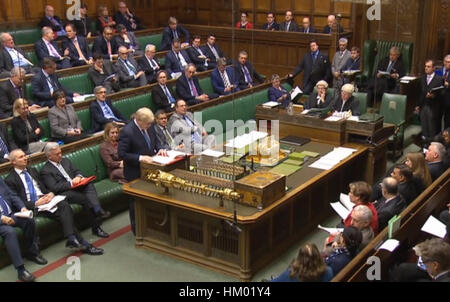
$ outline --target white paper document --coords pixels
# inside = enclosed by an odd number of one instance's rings
[[[386,250],[390,252],[393,252],[400,244],[401,243],[397,240],[393,239],[390,239],[386,241],[378,248],[378,250],[382,249]]]
[[[96,96],[93,94],[85,94],[87,95],[76,96],[78,97],[73,97],[73,101],[76,103],[85,101],[88,98]]]
[[[291,93],[291,100],[294,100],[298,95],[303,93],[301,89],[297,86]]]
[[[425,232],[433,235],[443,239],[445,237],[446,233],[446,225],[441,222],[441,221],[432,216],[431,215],[425,223],[421,230]]]
[[[330,228],[324,227],[320,225],[318,225],[318,228],[327,232],[331,234],[340,233],[342,233],[344,229],[342,228]]]
[[[57,209],[56,205],[63,200],[66,199],[66,196],[60,195],[56,195],[49,203],[42,205],[38,206],[38,212],[47,211],[54,213]]]
[[[339,116],[331,116],[327,118],[326,117],[325,121],[329,121],[334,122],[342,120],[343,118]]]
[[[414,80],[418,78],[417,77],[411,76],[405,76],[401,78],[400,77],[400,82],[403,83],[407,83],[405,84],[409,83],[409,82]]]
[[[268,134],[264,132],[253,131],[249,133],[239,136],[234,139],[229,141],[225,146],[231,148],[240,149],[244,148],[249,145],[252,144],[257,141],[268,136]]]
[[[340,201],[348,210],[352,211],[355,206],[355,204],[350,201],[350,196],[342,193],[340,195]]]
[[[349,215],[350,213],[350,211],[346,208],[338,201],[339,202],[331,203],[330,204],[332,207],[341,218],[345,220]]]
[[[32,219],[33,217],[33,212],[29,210],[22,212],[18,212],[13,215],[20,218]]]
[[[153,162],[163,165],[166,165],[174,161],[177,157],[184,156],[187,154],[179,151],[171,150],[166,152],[168,156],[162,156],[158,155],[153,157],[152,156]]]
[[[263,104],[262,103],[263,107],[267,107],[271,108],[281,105],[277,102],[271,101],[272,102],[268,102]]]
[[[348,121],[352,121],[359,122],[359,116],[353,116],[347,119]]]
[[[220,151],[216,151],[209,149],[204,151],[203,150],[202,155],[218,158],[221,157],[225,155],[225,153]]]

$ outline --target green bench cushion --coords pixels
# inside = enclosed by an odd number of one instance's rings
[[[62,86],[63,86],[67,89],[73,92],[76,92],[82,94],[93,94],[94,87],[94,83],[92,81],[89,77],[87,73],[81,73],[83,74],[72,75],[74,76],[63,77],[59,79]]]
[[[14,38],[15,44],[18,45],[29,44],[33,44],[42,37],[41,29],[39,28],[31,28],[27,29],[23,29],[12,31],[10,33]]]
[[[162,33],[160,34],[158,34],[146,36],[137,37],[137,39],[140,44],[142,49],[145,50],[146,45],[151,44],[155,45],[158,52],[161,48],[162,40]]]

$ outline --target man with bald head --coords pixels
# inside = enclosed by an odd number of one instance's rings
[[[27,74],[32,73],[37,73],[39,69],[38,67],[33,67],[33,64],[27,54],[19,47],[15,45],[14,39],[10,33],[5,33],[0,34],[0,41],[3,47],[0,51],[0,78],[5,78],[9,77],[9,72],[15,67],[19,67],[24,69]]]
[[[39,27],[43,28],[44,27],[50,27],[54,33],[55,34],[55,38],[58,37],[66,36],[66,32],[64,28],[65,23],[61,21],[60,17],[56,16],[54,8],[50,5],[46,5],[45,10],[45,15],[39,24]]]
[[[116,68],[118,72],[119,76],[120,84],[122,88],[134,88],[141,87],[147,85],[147,80],[144,72],[139,66],[132,56],[129,55],[128,49],[124,46],[119,46],[119,59],[116,64]]]
[[[327,24],[324,29],[323,32],[323,33],[328,34],[337,33],[339,27],[339,33],[342,33],[344,30],[343,26],[337,22],[336,17],[335,15],[329,15],[327,19]]]
[[[433,182],[434,181],[440,177],[446,170],[449,167],[446,167],[443,161],[443,158],[445,153],[445,149],[444,145],[438,142],[432,142],[429,147],[425,155],[425,158],[428,164],[428,165]]]
[[[145,48],[145,52],[144,56],[140,57],[138,61],[140,67],[145,73],[148,85],[149,84],[154,83],[157,81],[157,76],[156,78],[157,73],[161,70],[161,64],[155,55],[156,55],[156,46],[152,44],[148,44]]]
[[[50,27],[42,27],[42,39],[40,39],[34,44],[36,55],[41,64],[45,58],[49,58],[57,64],[57,68],[60,69],[71,68],[72,66],[71,61],[70,63],[69,57],[70,53],[68,49],[61,51],[58,45],[54,39],[54,33]]]
[[[389,177],[385,178],[381,184],[383,198],[378,200],[374,203],[376,210],[377,208],[379,223],[379,229],[381,230],[385,228],[388,224],[389,220],[396,215],[400,214],[400,213],[406,206],[405,200],[403,198],[399,193],[398,188],[399,183],[394,177]]]

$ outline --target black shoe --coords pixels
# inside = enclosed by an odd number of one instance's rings
[[[100,248],[96,248],[96,247],[92,245],[88,245],[87,247],[86,245],[83,251],[83,252],[90,255],[103,255],[104,251],[104,250]]]
[[[78,249],[82,249],[83,247],[83,245],[76,239],[72,240],[69,240],[67,241],[65,246],[68,248]]]
[[[110,235],[104,231],[103,231],[101,227],[95,227],[97,228],[92,228],[92,234],[93,234],[99,237],[104,238],[108,238]]]
[[[24,271],[18,273],[18,279],[24,282],[31,282],[35,281],[35,276],[25,269]]]
[[[27,259],[36,263],[37,264],[41,265],[45,265],[49,262],[47,260],[40,255],[36,255],[38,256],[28,256]]]
[[[108,211],[100,210],[97,214],[97,216],[103,219],[109,218],[111,215],[112,214]]]

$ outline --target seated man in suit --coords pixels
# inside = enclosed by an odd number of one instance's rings
[[[152,156],[158,155],[166,155],[166,151],[160,148],[156,139],[154,131],[151,127],[154,121],[154,117],[153,112],[149,109],[144,107],[138,110],[135,115],[135,119],[125,126],[121,132],[119,142],[118,153],[124,164],[124,176],[129,183],[141,177],[141,163],[148,164],[152,164]],[[136,234],[136,229],[134,205],[134,199],[130,203],[130,219],[133,233]]]
[[[397,180],[393,177],[385,178],[381,184],[382,197],[378,199],[374,202],[375,208],[377,209],[379,222],[379,229],[382,230],[387,226],[390,219],[396,215],[400,214],[403,209],[407,206],[407,204],[404,199],[399,193],[399,184]]]
[[[66,36],[66,33],[64,29],[64,24],[58,16],[55,16],[55,12],[53,7],[50,5],[46,5],[45,10],[45,15],[39,24],[39,27],[43,28],[44,27],[50,27],[54,33],[55,37],[59,37]]]
[[[163,32],[163,36],[162,40],[161,51],[168,50],[172,49],[171,48],[172,42],[174,39],[180,39],[181,42],[181,37],[184,36],[186,42],[181,44],[181,48],[186,48],[189,44],[190,38],[190,34],[188,30],[186,29],[181,25],[180,25],[175,17],[170,17],[168,23],[168,27],[165,28]]]
[[[69,54],[68,56],[73,67],[74,66],[93,65],[93,59],[92,54],[87,41],[83,36],[78,35],[75,26],[69,22],[65,27],[68,36],[64,38],[63,43],[63,49],[69,49]]]
[[[234,68],[240,90],[243,90],[248,88],[252,88],[255,84],[256,81],[260,84],[264,84],[264,80],[259,73],[255,70],[253,66],[248,60],[248,53],[245,51],[240,51],[238,58],[238,62],[236,62]]]
[[[296,69],[293,74],[288,75],[291,81],[299,74],[304,70],[303,85],[303,94],[310,94],[313,90],[318,81],[323,80],[327,82],[327,83],[331,83],[332,78],[331,71],[331,67],[330,60],[327,54],[323,53],[319,50],[319,46],[316,40],[310,40],[310,52],[305,54],[301,63]]]
[[[264,24],[262,28],[263,30],[276,31],[280,30],[280,25],[276,22],[275,18],[275,14],[273,12],[269,12],[267,15],[267,23]]]
[[[128,50],[130,54],[130,55],[137,56],[142,56],[144,52],[142,51],[141,46],[135,35],[132,31],[128,31],[126,27],[122,24],[118,24],[116,28],[118,34],[115,38],[118,46],[125,46]]]
[[[211,81],[215,92],[220,95],[228,95],[235,92],[240,91],[238,85],[239,85],[234,69],[230,66],[227,67],[226,64],[227,63],[225,58],[220,58],[217,62],[217,68],[212,72],[211,77]]]
[[[152,99],[158,111],[159,110],[163,110],[166,112],[170,112],[175,110],[176,96],[175,92],[171,87],[167,85],[168,75],[165,70],[162,70],[157,73],[157,79],[158,85],[155,85],[152,89]]]
[[[88,12],[88,8],[86,4],[82,3],[80,6],[79,11],[79,20],[76,19],[73,21],[76,28],[78,34],[86,38],[91,38],[89,37],[93,36],[98,34],[96,32],[92,32],[92,19],[89,17]]]
[[[416,108],[416,113],[420,113],[420,118],[422,129],[422,137],[426,145],[435,139],[433,138],[440,133],[442,128],[443,104],[442,96],[443,90],[439,90],[434,92],[431,90],[434,88],[442,87],[444,84],[443,78],[435,73],[435,64],[434,60],[427,60],[425,64],[425,73],[420,80],[420,96]]]
[[[0,51],[0,78],[4,78],[9,77],[9,72],[15,67],[23,68],[27,74],[34,74],[38,72],[39,68],[34,66],[31,60],[23,50],[15,45],[14,39],[11,34],[7,33],[2,33],[0,36],[0,41],[3,47]]]
[[[274,74],[271,79],[272,85],[273,86],[269,88],[269,101],[279,103],[281,108],[287,108],[291,102],[291,96],[289,92],[281,85],[281,80],[279,75],[278,74]]]
[[[0,123],[0,163],[4,163],[8,162],[9,158],[9,154],[11,150],[17,149],[17,147],[14,141],[10,135],[9,134],[7,126],[5,123]]]
[[[317,32],[316,28],[314,28],[311,24],[310,17],[304,17],[302,21],[302,26],[299,31],[305,33],[315,33]]]
[[[216,36],[213,34],[209,34],[206,45],[202,47],[203,52],[209,60],[208,65],[209,65],[211,69],[213,69],[217,67],[217,61],[221,58],[226,56],[224,53],[216,43]],[[229,64],[228,62],[227,60],[227,64]]]
[[[352,116],[361,116],[361,110],[359,101],[353,97],[354,90],[354,86],[351,84],[346,84],[342,87],[340,95],[339,94],[335,99],[333,103],[332,108],[335,112],[335,113],[339,113],[351,111]]]
[[[167,113],[163,110],[158,110],[155,114],[156,119],[156,123],[152,127],[154,131],[157,140],[157,144],[164,150],[175,150],[184,151],[184,143],[180,143],[178,146],[175,142],[168,128],[168,120]]]
[[[119,77],[117,73],[114,65],[108,60],[104,60],[101,54],[96,54],[94,57],[94,65],[89,68],[88,73],[90,78],[93,82],[95,86],[103,86],[107,89],[107,94],[112,94],[112,93],[120,91]]]
[[[317,90],[317,92],[314,92],[310,95],[305,107],[305,109],[322,108],[328,108],[332,106],[333,102],[334,101],[332,96],[328,91],[328,83],[325,81],[321,80],[316,84]]]
[[[342,72],[349,71],[354,71],[361,70],[361,65],[360,67],[361,61],[361,55],[360,57],[361,52],[359,48],[357,47],[352,47],[351,52],[351,54],[344,66],[341,68],[340,73],[343,78],[344,84],[350,83],[354,79],[353,76],[347,76]]]
[[[431,176],[433,181],[437,179],[445,172],[448,167],[444,164],[443,159],[445,152],[445,148],[443,144],[436,142],[432,142],[428,148],[428,149],[425,155],[425,160],[427,161]]]
[[[0,179],[0,237],[2,237],[8,253],[18,274],[18,279],[25,282],[31,282],[35,280],[35,276],[32,274],[25,268],[22,256],[17,233],[14,227],[18,227],[23,230],[25,249],[27,253],[27,258],[38,264],[43,265],[47,264],[47,260],[43,258],[40,254],[38,243],[38,234],[36,228],[35,220],[33,219],[20,218],[13,215],[16,212],[28,211],[21,199],[16,194],[12,192],[6,184],[3,179]]]
[[[176,87],[177,93],[179,97],[185,100],[188,104],[190,106],[201,103],[207,101],[211,99],[207,94],[204,94],[198,79],[195,75],[196,71],[196,66],[192,63],[187,66],[185,71],[181,77],[177,80]]]
[[[210,65],[209,64],[210,58],[209,60],[203,51],[200,47],[201,42],[201,38],[199,35],[195,35],[193,38],[192,46],[188,49],[187,48],[187,52],[191,60],[191,62],[195,64],[199,72],[205,71],[209,69],[212,69]]]
[[[184,144],[186,151],[195,154],[199,154],[203,151],[214,147],[216,143],[215,137],[213,135],[209,135],[201,124],[194,119],[194,115],[190,112],[187,111],[188,106],[184,100],[181,99],[176,102],[175,113],[170,118],[168,127],[176,145]]]
[[[69,55],[69,50],[67,49],[61,52],[58,45],[54,39],[54,35],[52,29],[49,27],[42,27],[42,39],[40,39],[34,44],[35,50],[36,55],[40,63],[42,64],[44,59],[49,58],[57,64],[58,69],[63,69],[73,67],[68,57]]]
[[[289,32],[297,32],[299,31],[299,27],[298,23],[294,20],[294,16],[293,11],[289,10],[287,10],[285,16],[285,21],[280,24],[280,31]]]
[[[120,111],[113,106],[111,101],[106,99],[107,92],[105,87],[101,86],[97,86],[94,90],[94,93],[96,97],[96,101],[92,102],[90,106],[90,109],[93,122],[93,131],[96,132],[103,131],[107,123],[113,122],[120,126],[125,126],[128,121],[126,119],[120,112]]]
[[[412,170],[407,166],[403,164],[395,166],[393,172],[392,170],[391,177],[397,181],[399,194],[403,197],[407,205],[411,204],[423,191],[423,184],[419,184],[416,180],[414,182]]]
[[[14,67],[10,73],[10,79],[0,83],[0,119],[10,118],[13,114],[13,105],[16,99],[21,98],[27,99],[24,81],[25,79],[25,70],[18,67]],[[40,106],[30,102],[28,103],[32,104],[29,108],[30,111],[34,111],[40,108]]]
[[[188,64],[192,63],[188,54],[186,50],[181,50],[181,43],[179,39],[174,39],[172,46],[172,50],[167,53],[165,59],[165,65],[168,72],[171,78],[177,78],[181,76],[185,69]]]
[[[139,66],[132,56],[130,56],[128,51],[125,46],[119,46],[119,59],[116,65],[116,70],[118,71],[120,84],[122,88],[134,88],[141,87],[147,85],[147,81],[146,79],[145,72],[141,70]]]
[[[138,59],[138,62],[140,67],[145,73],[147,80],[147,84],[152,84],[156,82],[157,80],[157,76],[156,78],[157,73],[161,70],[161,64],[157,58],[155,57],[156,51],[156,46],[151,44],[147,44],[145,50],[145,55]]]
[[[28,157],[21,149],[16,149],[11,152],[10,160],[14,168],[5,179],[6,183],[10,188],[23,202],[27,209],[35,212],[39,217],[47,217],[56,220],[61,224],[65,238],[67,238],[66,247],[79,249],[88,254],[95,255],[99,255],[103,254],[103,249],[97,248],[84,239],[77,229],[74,222],[73,212],[67,200],[60,201],[56,206],[56,212],[46,211],[37,211],[37,207],[50,203],[55,196],[54,192],[49,192],[42,181],[39,173],[36,168],[28,167]]]
[[[37,103],[42,107],[51,107],[55,104],[52,96],[55,91],[59,90],[63,90],[66,95],[68,103],[73,103],[73,98],[81,95],[78,93],[69,91],[69,90],[62,86],[55,71],[56,71],[56,63],[46,57],[43,61],[42,68],[38,74],[32,79],[32,91],[35,99]]]
[[[115,19],[118,25],[123,25],[127,28],[126,29],[130,31],[134,31],[144,29],[144,27],[140,24],[141,22],[140,21],[135,14],[131,12],[124,1],[120,1],[118,4],[118,10],[115,15],[114,19]]]
[[[323,32],[325,34],[337,33],[337,32],[341,33],[344,32],[344,29],[342,25],[336,21],[336,16],[334,15],[329,15],[327,19],[327,24],[324,29]]]
[[[400,93],[400,87],[398,81],[401,77],[405,76],[405,69],[403,61],[401,57],[400,47],[395,46],[390,49],[389,56],[380,61],[377,67],[376,71],[376,75],[369,81],[368,86],[368,102],[375,105],[381,102],[382,96],[385,93]],[[386,72],[390,75],[385,75],[379,72]]]
[[[100,35],[94,42],[92,50],[93,54],[101,54],[105,60],[109,60],[112,61],[118,59],[118,46],[116,40],[112,37],[114,37],[113,29],[108,26],[103,29],[103,35]]]
[[[76,187],[79,184],[86,178],[83,174],[70,160],[62,156],[62,152],[58,143],[51,142],[46,145],[44,151],[48,160],[40,172],[41,179],[46,188],[51,192],[58,195],[62,195],[66,196],[68,202],[82,205],[92,229],[92,233],[99,237],[106,238],[110,236],[101,227],[101,219],[106,219],[111,215],[109,211],[105,211],[101,206],[98,197],[94,184],[91,182],[85,185]]]

